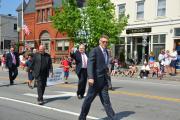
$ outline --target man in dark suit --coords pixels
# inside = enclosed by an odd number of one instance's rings
[[[53,73],[52,61],[50,55],[47,53],[45,53],[45,49],[43,45],[40,45],[39,47],[39,51],[33,55],[32,64],[30,67],[30,71],[32,71],[33,77],[34,75],[36,82],[37,80],[37,87],[38,97],[37,101],[38,99],[38,104],[40,105],[44,104],[43,95],[44,95],[47,79],[47,78],[49,75],[50,72],[52,77]]]
[[[18,74],[19,59],[19,54],[16,52],[15,51],[14,47],[12,47],[11,46],[10,51],[11,52],[7,53],[6,58],[6,66],[9,70],[9,73],[10,85],[13,85],[14,84],[14,80],[15,80]]]
[[[73,59],[75,59],[76,63],[76,73],[78,77],[79,80],[78,83],[77,97],[80,99],[82,99],[84,96],[85,91],[86,87],[87,79],[87,60],[88,60],[87,56],[85,52],[85,47],[82,43],[79,47],[79,50],[75,51],[75,52],[74,54],[74,49],[72,49],[71,54],[70,54]]]
[[[79,120],[86,120],[86,117],[89,111],[91,104],[98,93],[102,104],[104,107],[109,119],[112,120],[114,119],[114,115],[115,115],[114,111],[112,108],[108,92],[108,60],[109,58],[108,53],[106,49],[108,44],[108,36],[104,35],[100,37],[99,43],[100,45],[92,50],[90,53],[88,60],[88,65],[87,69],[88,73],[88,79],[89,87],[87,95],[82,106],[81,112],[79,118]]]

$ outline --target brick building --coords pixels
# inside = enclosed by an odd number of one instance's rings
[[[54,29],[52,25],[52,21],[50,21],[50,15],[51,17],[54,13],[54,8],[57,7],[61,7],[62,3],[62,0],[29,0],[28,4],[24,1],[24,25],[25,23],[28,27],[30,31],[30,34],[28,35],[24,35],[24,38],[26,45],[37,48],[41,44],[45,45],[46,49],[47,52],[50,53],[51,57],[57,59],[63,56],[65,56],[69,55],[69,51],[72,47],[73,46],[73,42],[70,40],[64,35],[59,32],[55,29]],[[17,7],[18,17],[18,25],[21,29],[21,18],[22,8],[20,4],[18,8]],[[19,34],[20,40],[22,40],[21,33],[20,31]],[[82,3],[80,2],[79,2],[80,4]]]

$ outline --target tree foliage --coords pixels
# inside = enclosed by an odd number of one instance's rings
[[[110,0],[86,0],[86,6],[81,9],[79,9],[77,5],[76,0],[66,0],[66,2],[63,2],[62,10],[56,10],[55,14],[52,18],[53,23],[54,27],[60,31],[61,32],[66,32],[69,37],[73,37],[78,38],[76,33],[80,32],[81,33],[85,33],[84,38],[85,39],[75,39],[74,43],[78,43],[81,41],[80,40],[85,42],[87,43],[89,48],[96,47],[99,43],[99,37],[103,34],[107,34],[110,38],[110,43],[115,43],[118,41],[118,37],[127,24],[128,18],[128,17],[124,15],[117,18],[115,16],[115,7],[113,3],[112,4]]]
[[[53,26],[60,32],[68,35],[68,37],[73,38],[76,36],[76,30],[77,32],[80,28],[81,24],[81,20],[80,9],[78,8],[76,0],[63,0],[62,3],[62,7],[60,8],[56,8],[55,13],[55,15],[51,17],[52,23],[53,21]],[[74,41],[77,42],[79,41]]]
[[[88,32],[90,33],[89,42],[88,44],[92,47],[97,46],[99,42],[99,37],[103,34],[105,34],[109,36],[110,38],[110,43],[116,43],[118,35],[119,35],[127,24],[128,17],[124,16],[122,16],[118,18],[115,17],[115,8],[114,4],[109,1],[111,0],[88,0],[87,2],[87,6],[85,10],[85,14],[86,13],[88,18],[87,21],[88,26],[90,31]]]

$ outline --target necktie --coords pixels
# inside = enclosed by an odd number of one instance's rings
[[[83,67],[86,68],[87,68],[87,63],[84,52],[82,55],[82,57]]]
[[[107,64],[107,55],[105,47],[103,50],[103,54],[105,59],[105,63]]]
[[[16,59],[14,53],[12,53],[13,63],[16,64]]]

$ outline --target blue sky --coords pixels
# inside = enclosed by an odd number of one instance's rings
[[[0,0],[1,1],[0,6],[1,4],[0,9],[0,14],[6,14],[4,15],[11,14],[14,16],[17,16],[16,8],[17,8],[22,1],[23,0]],[[27,1],[29,0],[25,0]]]

